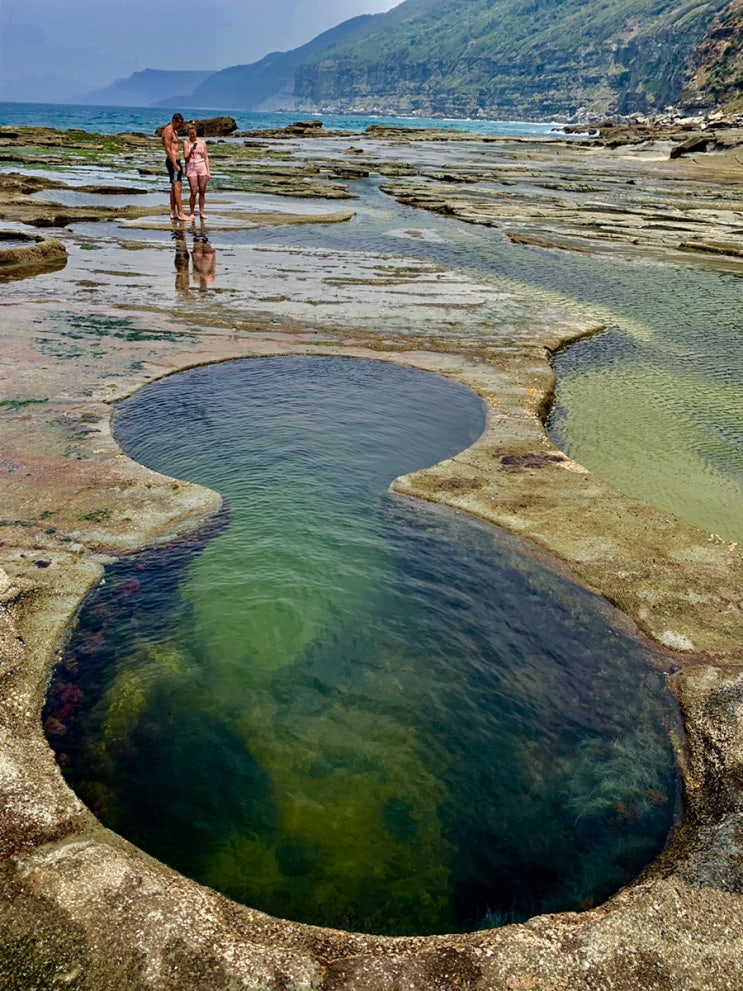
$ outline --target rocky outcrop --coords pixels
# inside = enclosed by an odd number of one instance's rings
[[[201,119],[194,121],[197,130],[197,134],[201,137],[223,137],[231,135],[237,131],[237,124],[234,118],[230,116],[218,116],[213,118]],[[166,125],[156,128],[156,135],[161,136]]]
[[[199,119],[194,122],[196,127],[197,133],[200,137],[224,137],[233,134],[237,131],[237,124],[235,120],[232,116],[220,116],[206,119]]]
[[[702,132],[697,132],[674,146],[670,151],[670,158],[672,159],[680,157],[685,154],[697,152],[703,152],[707,150],[712,140],[713,136]]]
[[[348,132],[335,131],[331,132],[324,129],[323,121],[317,119],[306,121],[297,121],[280,128],[242,131],[238,136],[248,138],[273,139],[319,136],[327,137],[331,134],[335,136],[346,136]]]
[[[0,231],[0,275],[12,275],[16,277],[22,277],[51,269],[55,270],[65,266],[67,259],[66,247],[57,239],[8,231]]]

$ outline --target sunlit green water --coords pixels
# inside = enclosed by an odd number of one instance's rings
[[[558,403],[551,421],[551,438],[574,458],[631,495],[671,511],[694,524],[732,541],[743,541],[743,346],[739,345],[743,328],[710,325],[700,335],[694,321],[667,334],[660,328],[640,344],[618,327],[597,339],[581,343],[557,359]]]
[[[115,566],[85,606],[47,706],[47,732],[74,787],[106,823],[181,871],[259,909],[297,920],[374,932],[427,933],[459,930],[595,903],[632,878],[663,847],[676,807],[678,778],[668,734],[677,732],[677,716],[652,655],[629,637],[607,606],[532,557],[515,538],[458,514],[388,495],[393,477],[450,455],[471,443],[484,427],[482,406],[472,393],[437,377],[375,362],[289,358],[217,365],[173,377],[127,401],[116,418],[117,438],[132,456],[160,470],[216,487],[230,500],[222,528],[197,545],[188,543]]]

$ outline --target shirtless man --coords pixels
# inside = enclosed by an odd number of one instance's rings
[[[163,145],[166,152],[166,165],[170,181],[170,219],[184,221],[188,219],[184,214],[182,204],[182,181],[183,175],[182,164],[180,160],[180,147],[178,137],[178,132],[184,121],[181,113],[174,113],[170,124],[164,128],[162,136]]]

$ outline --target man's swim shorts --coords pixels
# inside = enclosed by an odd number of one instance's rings
[[[183,170],[181,161],[179,160],[177,170],[174,166],[170,158],[166,158],[166,166],[171,184],[175,182],[182,182],[183,178]]]

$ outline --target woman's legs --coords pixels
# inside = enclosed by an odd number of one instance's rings
[[[199,206],[199,211],[201,219],[206,219],[206,215],[204,211],[205,205],[205,196],[208,180],[208,176],[204,175],[199,175],[198,180]]]
[[[188,177],[190,189],[189,208],[189,213],[192,219],[193,218],[195,211],[198,183],[200,183],[200,178],[192,175]]]

